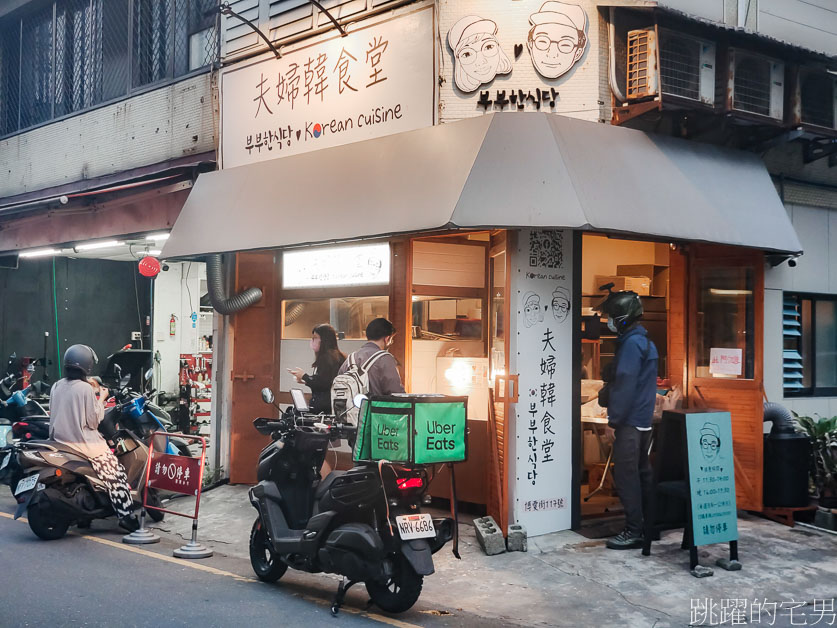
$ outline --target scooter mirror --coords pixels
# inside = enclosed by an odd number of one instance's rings
[[[273,392],[270,388],[266,387],[261,390],[261,395],[264,402],[268,404],[272,404],[275,398]]]
[[[356,408],[360,408],[362,404],[363,401],[368,399],[369,398],[365,395],[363,394],[359,394],[354,397],[353,401],[354,405]]]
[[[145,371],[144,376],[145,381],[147,382],[151,381],[151,380],[153,376],[153,368],[149,368],[149,369]]]

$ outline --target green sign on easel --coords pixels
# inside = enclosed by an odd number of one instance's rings
[[[686,414],[686,436],[688,452],[688,465],[692,523],[694,536],[694,545],[699,546],[734,541],[738,538],[735,484],[735,473],[732,443],[731,416],[728,412]]]

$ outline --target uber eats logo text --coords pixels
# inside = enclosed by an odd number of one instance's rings
[[[456,446],[455,441],[451,438],[454,434],[454,425],[447,423],[441,423],[436,420],[432,420],[428,426],[428,435],[426,439],[426,448],[429,450],[454,450]]]
[[[394,426],[387,425],[381,422],[377,427],[377,449],[398,452],[400,449],[400,444],[398,439],[400,438],[399,429]]]

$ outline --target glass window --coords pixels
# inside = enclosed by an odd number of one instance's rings
[[[753,291],[754,285],[754,273],[751,267],[733,268],[703,268],[698,270],[697,301],[697,377],[754,379],[754,326],[755,320]]]
[[[785,396],[837,396],[837,295],[806,295],[785,293],[783,301],[783,384]]]
[[[412,306],[413,337],[418,339],[451,341],[460,340],[481,340],[483,331],[482,300],[477,298],[438,297],[434,296],[414,296]]]
[[[354,297],[287,300],[282,302],[283,319],[284,323],[281,335],[282,339],[310,339],[312,329],[318,324],[329,323],[336,329],[341,339],[365,339],[365,329],[370,321],[379,317],[389,317],[389,300],[387,296],[374,296],[372,297]]]

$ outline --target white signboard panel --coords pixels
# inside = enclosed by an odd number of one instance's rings
[[[515,422],[515,472],[513,496],[513,519],[525,525],[530,536],[571,528],[572,436],[572,232],[559,230],[520,230],[512,260],[512,316],[516,318],[513,326],[512,369],[519,374],[519,402],[512,405]]]
[[[352,30],[346,38],[338,36],[284,55],[281,59],[270,58],[247,66],[237,65],[221,73],[221,133],[222,167],[227,168],[420,128],[434,124],[434,96],[433,11],[429,8],[411,14]]]
[[[390,249],[388,243],[381,244],[342,247],[314,248],[284,252],[282,260],[283,266],[283,289],[296,288],[385,284],[390,280]]]
[[[739,376],[742,374],[743,358],[743,353],[742,349],[730,348],[713,348],[710,349],[710,374],[729,375]]]

